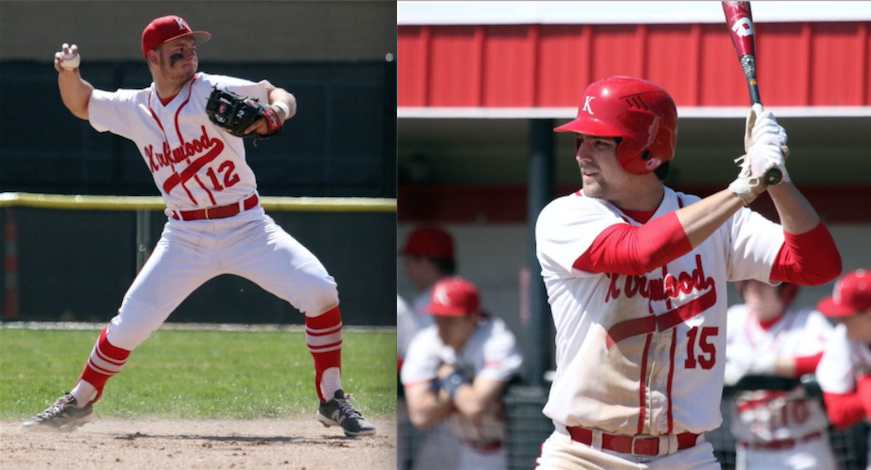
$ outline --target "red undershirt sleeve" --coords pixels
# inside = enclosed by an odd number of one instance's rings
[[[867,417],[871,418],[871,375],[865,375],[857,378],[857,392],[863,405],[864,410]]]
[[[640,227],[627,224],[615,224],[603,230],[590,246],[573,264],[574,269],[597,273],[609,272],[627,275],[640,275],[667,264],[692,250],[691,244],[674,211],[661,217],[652,220]]]
[[[837,394],[835,393],[823,392],[823,396],[826,408],[827,414],[832,425],[838,428],[846,428],[860,421],[865,415],[865,411],[858,393]]]
[[[791,234],[784,232],[784,242],[775,260],[771,271],[770,280],[786,282],[802,285],[819,285],[831,281],[840,274],[842,268],[840,255],[833,239],[824,224],[820,222],[815,228],[802,234]]]
[[[823,351],[817,354],[808,356],[798,356],[794,358],[795,364],[795,375],[798,377],[802,375],[814,372],[823,355]]]

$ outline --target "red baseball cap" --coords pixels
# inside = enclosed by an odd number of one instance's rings
[[[871,309],[871,273],[863,268],[847,274],[836,282],[832,296],[822,299],[817,305],[817,309],[825,315],[831,317],[845,317]]]
[[[147,58],[147,52],[169,41],[185,36],[192,36],[197,46],[210,40],[211,34],[205,31],[192,31],[190,27],[181,17],[174,15],[170,15],[155,19],[147,25],[142,34],[141,43],[143,58]]]
[[[453,240],[450,234],[443,230],[435,227],[420,227],[411,232],[407,238],[405,246],[400,250],[400,254],[406,256],[421,256],[442,259],[454,259],[454,245]]]
[[[429,313],[436,316],[451,316],[458,317],[465,316],[473,312],[477,312],[479,308],[479,296],[478,291],[474,284],[466,280],[459,277],[451,277],[440,280],[433,286],[429,303],[426,310]]]

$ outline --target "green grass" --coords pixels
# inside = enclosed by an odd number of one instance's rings
[[[316,409],[313,362],[302,332],[260,332],[182,331],[156,331],[133,352],[122,372],[108,380],[98,407],[100,417],[157,416],[183,418],[248,418],[281,417],[311,413]],[[41,411],[62,393],[74,385],[98,335],[98,331],[75,331],[0,329],[0,419],[22,419]],[[396,333],[392,332],[346,332],[343,337],[342,387],[357,400],[355,405],[364,415],[383,418],[395,416],[396,382],[394,365]]]

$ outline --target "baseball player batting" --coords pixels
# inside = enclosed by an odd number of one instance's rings
[[[576,118],[554,130],[576,134],[576,157],[583,189],[553,201],[540,213],[536,227],[537,252],[556,328],[556,372],[544,413],[553,420],[555,431],[543,444],[538,469],[598,468],[619,469],[649,468],[674,469],[719,469],[711,444],[705,441],[703,433],[721,426],[720,403],[725,362],[727,281],[755,279],[770,283],[787,282],[804,285],[823,284],[840,274],[840,256],[829,233],[810,204],[790,181],[785,166],[786,133],[770,112],[750,112],[745,138],[745,151],[737,179],[725,189],[703,198],[675,191],[663,184],[675,152],[678,119],[676,107],[670,95],[657,84],[638,78],[617,76],[591,83],[582,95]],[[766,190],[774,201],[782,224],[773,223],[746,207]],[[784,174],[777,186],[767,186],[760,176],[775,166]]]
[[[317,258],[271,219],[260,206],[255,176],[247,163],[242,135],[270,136],[279,133],[282,123],[297,112],[294,96],[264,80],[257,83],[232,77],[199,73],[196,48],[210,39],[210,33],[192,30],[178,15],[153,19],[141,35],[142,54],[154,81],[148,88],[110,92],[95,89],[79,75],[77,47],[65,45],[55,56],[54,65],[59,75],[59,90],[65,106],[77,117],[88,120],[98,132],[109,131],[133,141],[141,153],[166,204],[167,223],[157,246],[125,295],[117,314],[101,332],[74,389],[60,397],[52,406],[21,425],[28,429],[73,429],[93,419],[93,405],[100,399],[106,380],[121,371],[131,351],[149,337],[187,296],[208,280],[221,274],[234,274],[250,280],[305,313],[306,343],[314,360],[316,393],[320,403],[316,419],[326,426],[340,426],[348,436],[375,434],[375,428],[352,406],[340,383],[342,328],[337,285]]]

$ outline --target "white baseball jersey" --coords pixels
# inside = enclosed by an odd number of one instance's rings
[[[140,151],[169,210],[188,210],[236,203],[256,191],[255,175],[246,162],[243,140],[232,136],[211,122],[205,112],[208,97],[214,86],[258,99],[263,103],[268,103],[267,81],[255,82],[231,77],[199,73],[165,106],[160,102],[153,83],[149,88],[135,90],[123,89],[113,92],[93,90],[88,108],[90,124],[100,132],[109,131],[133,141]]]
[[[822,390],[829,393],[846,394],[855,391],[855,376],[871,373],[871,345],[848,339],[846,326],[839,323],[831,336],[816,372],[816,378]]]
[[[757,391],[745,393],[736,400],[732,425],[733,434],[738,441],[751,442],[765,442],[800,438],[827,430],[828,421],[820,399],[807,399],[803,386],[790,391]],[[760,355],[773,354],[778,357],[811,356],[822,352],[833,328],[823,315],[811,309],[790,307],[777,322],[765,329],[761,326],[757,317],[744,304],[732,306],[728,311],[727,347],[745,347]]]
[[[741,209],[700,245],[678,259],[645,274],[632,276],[581,271],[572,266],[604,229],[614,224],[640,225],[607,201],[586,197],[581,191],[553,200],[540,214],[536,228],[537,250],[556,328],[556,373],[544,412],[556,425],[589,427],[623,435],[658,435],[687,432],[699,433],[717,428],[723,422],[719,409],[725,362],[727,281],[750,279],[766,280],[784,238],[782,228],[748,209]],[[665,187],[664,198],[651,220],[700,200]]]
[[[414,299],[410,309],[404,317],[401,322],[397,324],[397,328],[398,354],[403,358],[407,355],[408,349],[415,336],[422,331],[433,324],[432,316],[426,312],[430,299],[431,287],[419,293]]]
[[[221,274],[232,274],[251,280],[267,291],[283,299],[308,316],[317,316],[339,304],[335,281],[312,253],[275,223],[259,205],[227,218],[186,221],[170,217],[153,252],[126,293],[118,314],[110,323],[107,335],[116,346],[129,350],[135,348],[163,323],[175,308],[202,284]],[[174,210],[190,210],[238,203],[256,192],[255,176],[246,161],[243,139],[233,136],[210,122],[205,110],[213,85],[268,103],[266,80],[258,83],[236,78],[197,73],[167,105],[160,104],[154,84],[142,90],[92,91],[88,107],[89,119],[95,130],[108,131],[134,141],[167,205],[167,216]]]
[[[480,320],[475,330],[462,350],[454,353],[452,349],[445,346],[438,334],[437,326],[433,325],[420,332],[412,341],[400,375],[404,386],[431,381],[436,378],[439,366],[444,363],[454,364],[469,376],[476,378],[486,378],[501,381],[508,381],[519,369],[522,363],[522,358],[515,346],[515,337],[500,318]],[[476,442],[489,442],[504,440],[504,425],[500,410],[494,408],[482,418],[480,422],[476,423],[456,412],[447,421],[453,432],[465,441]]]

